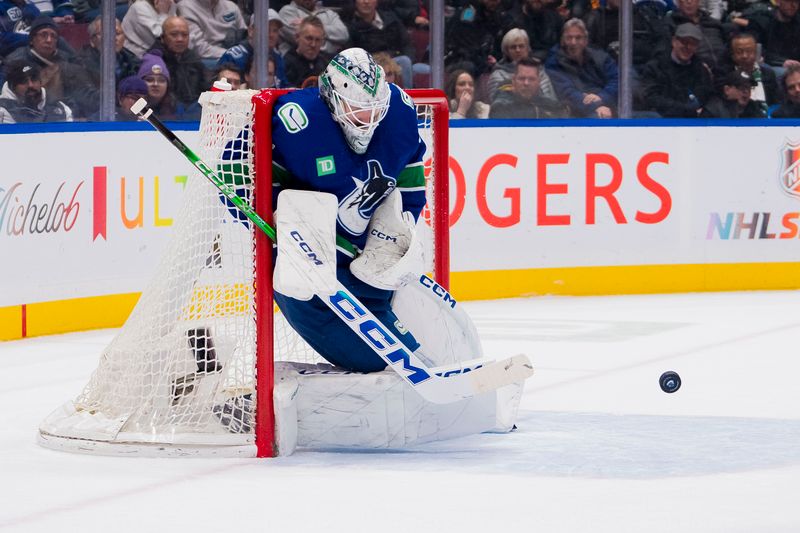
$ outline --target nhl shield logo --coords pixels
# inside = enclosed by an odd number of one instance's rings
[[[781,151],[782,166],[781,167],[779,179],[782,189],[789,195],[800,198],[800,143],[795,143],[786,140]]]

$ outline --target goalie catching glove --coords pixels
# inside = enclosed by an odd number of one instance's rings
[[[375,211],[368,226],[368,235],[362,254],[351,262],[350,269],[353,275],[360,280],[372,286],[385,290],[395,290],[413,280],[424,270],[422,243],[416,233],[416,225],[412,212],[402,211],[402,200],[400,191],[394,190]]]

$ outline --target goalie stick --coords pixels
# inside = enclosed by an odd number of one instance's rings
[[[498,361],[473,362],[469,367],[448,367],[428,368],[413,352],[409,350],[341,283],[337,282],[337,292],[330,296],[319,295],[320,299],[353,331],[400,376],[426,400],[435,403],[450,403],[494,390],[506,385],[523,381],[533,374],[533,368],[527,356],[522,354]],[[179,151],[256,226],[272,240],[276,241],[276,231],[244,200],[166,126],[153,114],[153,110],[148,108],[146,100],[141,98],[130,108],[136,115],[149,123]]]

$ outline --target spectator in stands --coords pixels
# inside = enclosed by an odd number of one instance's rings
[[[605,50],[617,60],[618,56],[619,42],[619,10],[620,0],[607,0],[604,5],[601,4],[599,8],[589,11],[583,19],[586,25],[588,33],[590,37],[590,45],[600,49]]]
[[[239,7],[230,0],[179,0],[178,5],[178,14],[186,20],[189,26],[192,48],[201,58],[213,64],[221,57],[226,50],[240,42],[245,36],[247,27]]]
[[[299,25],[296,38],[297,46],[285,54],[284,58],[288,83],[292,87],[299,87],[306,78],[313,75],[319,75],[327,65],[331,57],[320,50],[326,38],[324,28],[321,21],[316,16],[308,16]]]
[[[42,85],[40,76],[41,72],[40,68],[35,62],[23,61],[8,65],[6,74],[7,80],[0,91],[0,124],[11,124],[23,122],[72,122],[72,113],[70,108],[61,101],[48,101],[45,89]]]
[[[726,11],[726,0],[700,0],[700,8],[708,13],[714,20],[722,21]]]
[[[267,82],[264,88],[279,88],[277,85],[279,82],[276,76],[276,66],[271,56],[268,60]],[[245,80],[245,84],[241,87],[244,89],[257,89],[257,88],[254,82],[255,76],[254,62],[251,60],[246,71],[244,76]]]
[[[666,15],[668,8],[667,3],[663,0],[636,0],[633,7],[633,64],[636,72],[640,71],[645,64],[662,53],[666,53],[670,47],[671,31],[666,20]]]
[[[18,48],[28,45],[28,32],[29,28],[32,23],[40,13],[37,7],[28,0],[0,0],[0,58],[3,58]]]
[[[136,75],[123,78],[118,85],[117,92],[116,121],[137,121],[138,118],[131,110],[132,105],[141,98],[147,98],[149,93],[147,83]]]
[[[412,56],[414,58],[414,49],[407,29],[400,19],[391,11],[378,9],[378,0],[354,0],[355,9],[352,16],[346,20],[352,46],[362,48],[372,54],[379,52],[386,52],[400,65],[404,87],[413,88]]]
[[[528,35],[533,56],[544,62],[550,49],[558,44],[564,21],[555,9],[546,4],[544,0],[525,0],[520,11],[513,20],[513,26],[524,29]]]
[[[402,87],[403,86],[402,71],[397,62],[386,52],[378,52],[373,54],[373,58],[384,70],[387,83],[394,83]]]
[[[512,27],[512,16],[502,8],[501,0],[479,0],[468,2],[447,21],[445,39],[445,64],[449,69],[463,68],[479,76],[490,71],[494,66],[501,55],[500,43],[507,28]]]
[[[214,72],[213,81],[224,79],[232,86],[232,90],[238,90],[241,88],[243,81],[243,74],[235,63],[224,63],[215,67]]]
[[[499,90],[510,90],[512,76],[516,68],[516,62],[525,57],[533,57],[527,32],[519,28],[513,28],[504,35],[501,45],[503,57],[495,66],[488,80],[488,97],[490,102],[495,99]],[[539,70],[540,93],[543,97],[556,99],[555,90],[543,66]]]
[[[713,94],[713,82],[710,68],[696,56],[696,51],[704,35],[695,24],[685,23],[677,27],[671,42],[671,52],[663,54],[649,62],[642,70],[642,81],[644,98],[648,109],[657,112],[663,117],[680,118],[698,118],[703,111],[703,107]]]
[[[427,28],[430,22],[429,19],[427,1],[415,0],[381,0],[381,9],[393,12],[407,28]]]
[[[30,30],[28,47],[19,48],[7,57],[6,61],[10,63],[18,61],[34,62],[41,68],[40,78],[50,103],[62,101],[70,108],[76,118],[89,116],[94,110],[99,100],[98,90],[92,84],[84,67],[77,63],[77,58],[58,48],[58,29],[52,18],[40,15],[33,23]]]
[[[704,106],[701,116],[705,118],[766,118],[766,113],[757,103],[751,100],[751,92],[755,84],[753,78],[747,73],[743,71],[731,71],[722,78],[720,93],[712,96]]]
[[[566,104],[541,96],[539,74],[542,66],[540,61],[535,58],[522,58],[516,64],[516,68],[512,78],[512,87],[510,91],[499,91],[496,99],[492,101],[489,118],[528,118],[532,119],[553,118],[565,118],[570,115]]]
[[[773,69],[767,65],[759,63],[757,43],[755,37],[749,33],[739,33],[732,37],[730,43],[730,54],[723,67],[723,72],[714,74],[721,77],[734,70],[745,72],[754,80],[755,84],[751,92],[751,100],[755,101],[766,114],[769,107],[778,103],[780,98],[777,77]]]
[[[772,118],[800,118],[800,65],[790,65],[787,68],[783,77],[783,85],[784,101],[775,109],[771,115]]]
[[[488,118],[490,110],[490,105],[480,101],[475,98],[475,81],[472,75],[468,71],[461,69],[457,69],[449,75],[446,85],[446,93],[449,103],[450,115],[450,119],[478,118]]]
[[[797,11],[800,6],[800,0],[776,0],[777,8],[770,11],[761,10],[754,13],[751,17],[735,19],[737,23],[755,33],[763,47],[764,61],[775,69],[778,78],[788,66],[800,60],[800,16]]]
[[[702,37],[696,53],[700,60],[706,63],[713,70],[720,68],[720,64],[724,59],[727,53],[727,42],[730,35],[735,28],[735,24],[729,23],[722,24],[719,20],[713,18],[705,11],[700,9],[700,0],[677,0],[678,9],[667,14],[666,20],[671,36],[677,26],[686,23],[691,23],[697,25],[701,31]],[[661,48],[667,49],[666,41]]]
[[[278,50],[278,46],[280,35],[280,31],[283,25],[277,12],[270,8],[268,12],[268,23],[269,29],[268,42],[270,59],[274,62],[276,73],[276,87],[281,88],[289,86],[286,78],[284,60]],[[236,64],[242,72],[247,72],[253,55],[253,43],[256,33],[256,29],[252,17],[248,29],[248,35],[247,39],[233,47],[229,48],[220,58],[217,64],[230,63]]]
[[[578,18],[583,19],[590,11],[599,7],[601,2],[594,0],[547,0],[547,5],[556,11],[564,21],[574,18]]]
[[[327,41],[323,45],[322,50],[326,55],[333,56],[344,48],[348,44],[349,34],[347,27],[337,12],[317,4],[316,0],[293,0],[279,10],[279,14],[283,27],[280,33],[282,41],[281,50],[284,54],[290,50],[296,48],[298,44],[296,38],[300,23],[306,18],[313,15],[322,23]]]
[[[49,16],[56,24],[73,24],[75,21],[75,16],[73,8],[72,0],[32,0],[42,15]]]
[[[73,7],[76,22],[83,23],[89,23],[101,15],[101,8],[102,0],[71,0]],[[129,6],[129,0],[115,0],[115,16],[118,20],[122,20],[127,13]]]
[[[162,57],[172,80],[170,92],[174,95],[178,105],[177,113],[187,119],[194,116],[199,116],[200,110],[197,100],[200,94],[209,87],[209,75],[200,58],[190,47],[190,31],[187,21],[179,16],[167,18],[164,22],[161,39],[154,44],[149,53],[156,53]]]
[[[584,22],[574,17],[565,23],[561,38],[560,45],[552,49],[545,65],[558,97],[566,102],[573,117],[611,118],[614,116],[617,103],[619,75],[616,62],[604,51],[588,46],[588,34]]]
[[[102,27],[102,17],[98,17],[88,25],[89,43],[81,52],[81,61],[88,74],[94,86],[100,88],[102,79],[101,67]],[[141,61],[131,52],[124,48],[125,38],[120,21],[116,19],[115,48],[116,57],[115,64],[115,78],[117,82],[123,78],[137,74]]]
[[[173,0],[135,0],[122,21],[122,26],[126,39],[125,47],[139,58],[162,36],[163,24],[168,17],[173,17],[178,13]]]
[[[142,59],[142,64],[137,75],[147,84],[147,100],[148,104],[159,117],[163,119],[177,119],[177,102],[173,92],[170,89],[170,81],[171,77],[170,72],[161,56],[147,52]]]

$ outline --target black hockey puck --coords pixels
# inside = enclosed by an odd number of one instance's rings
[[[676,372],[672,371],[667,371],[662,374],[659,379],[659,383],[662,390],[667,393],[673,393],[677,391],[681,386],[681,378]]]

